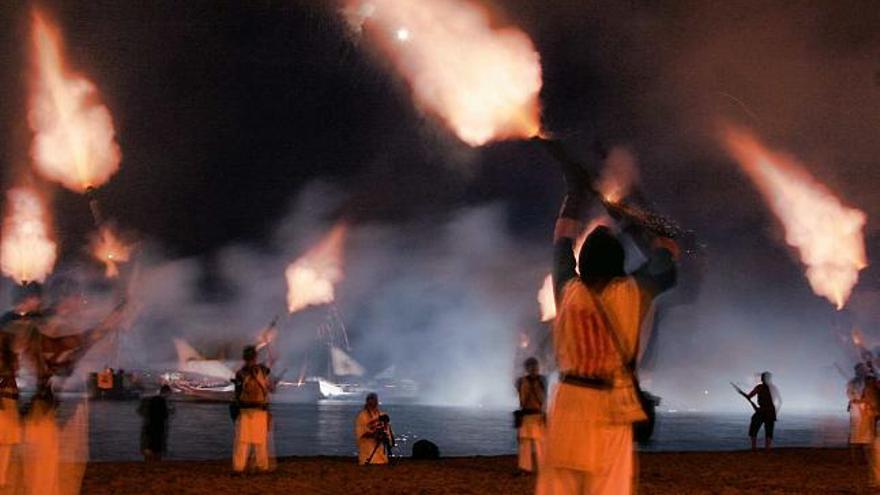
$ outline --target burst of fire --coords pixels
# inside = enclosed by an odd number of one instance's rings
[[[859,329],[853,329],[851,333],[851,339],[853,344],[857,347],[863,347],[864,339],[862,333]]]
[[[256,347],[258,351],[272,344],[276,340],[278,333],[277,328],[273,325],[261,330],[257,338],[257,342]]]
[[[43,282],[53,269],[57,255],[55,242],[50,238],[48,212],[40,196],[33,190],[26,188],[15,188],[7,192],[7,210],[2,229],[2,243],[0,243],[0,266],[4,274],[19,282]]]
[[[61,51],[61,38],[58,30],[47,22],[39,11],[33,11],[32,34],[35,74],[31,87],[29,111],[29,123],[35,135],[31,151],[37,169],[47,178],[60,183],[71,190],[82,193],[89,188],[102,185],[117,171],[121,157],[110,112],[99,100],[97,89],[92,82],[67,70]]]
[[[129,261],[132,249],[131,246],[123,242],[110,226],[104,225],[99,230],[92,238],[91,245],[91,254],[99,261],[105,264],[105,275],[109,278],[114,278],[119,275],[118,264]]]
[[[488,10],[473,2],[465,0],[347,0],[346,17],[358,33],[365,24],[379,28],[375,31],[367,29],[409,84],[415,99],[423,110],[440,117],[462,140],[472,146],[479,146],[493,140],[532,137],[540,133],[540,109],[538,97],[542,84],[540,58],[530,38],[522,31],[514,27],[494,28]]]
[[[806,275],[813,291],[842,309],[858,279],[858,272],[867,266],[864,240],[862,230],[867,218],[862,211],[845,206],[828,188],[814,179],[793,156],[768,150],[750,131],[727,125],[721,134],[728,150],[758,187],[767,202],[784,227],[787,243],[798,250],[801,260],[806,266]]]
[[[556,314],[556,308],[552,278],[551,274],[547,274],[543,282],[542,286],[539,290],[537,296],[537,300],[539,304],[542,322],[546,322],[555,318]]]
[[[343,277],[342,264],[343,244],[347,228],[344,224],[339,224],[332,229],[320,242],[288,266],[286,270],[286,277],[288,285],[288,311],[292,313],[310,306],[330,303],[334,301],[335,295],[335,286]]]
[[[307,370],[307,361],[303,361],[301,365],[297,380],[297,387],[301,386],[304,382]]]
[[[625,148],[621,147],[615,147],[610,152],[605,162],[601,177],[596,185],[597,189],[606,201],[613,203],[617,203],[628,195],[633,185],[638,179],[638,171],[636,159],[633,153]]]

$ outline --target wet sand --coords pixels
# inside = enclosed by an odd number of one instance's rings
[[[230,475],[228,461],[168,461],[155,464],[133,463],[93,463],[88,466],[81,494],[90,495],[124,494],[239,495],[261,494],[382,495],[410,494],[423,495],[452,494],[478,494],[523,495],[533,493],[533,477],[515,475],[515,458],[511,456],[491,457],[448,458],[437,461],[398,460],[393,466],[358,467],[353,458],[333,457],[296,457],[279,459],[275,471],[268,474],[234,477]],[[874,493],[868,488],[867,466],[852,464],[849,451],[842,449],[780,449],[772,452],[640,453],[640,494],[757,493],[789,494]]]

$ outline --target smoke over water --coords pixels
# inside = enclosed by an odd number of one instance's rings
[[[511,402],[516,343],[523,321],[537,321],[538,308],[533,289],[548,265],[540,258],[546,250],[518,243],[506,230],[506,209],[498,203],[455,211],[443,225],[416,222],[400,225],[366,223],[349,225],[343,252],[344,277],[337,286],[335,306],[348,332],[352,356],[367,368],[366,379],[394,366],[394,378],[416,380],[419,384],[421,402],[463,405],[499,405]],[[304,189],[268,246],[232,245],[221,249],[210,258],[167,259],[157,245],[146,243],[118,280],[131,284],[129,298],[139,306],[138,318],[122,338],[117,352],[116,342],[106,342],[88,355],[84,369],[110,364],[116,367],[161,369],[177,362],[173,338],[184,338],[206,357],[237,361],[243,345],[256,342],[261,331],[275,315],[282,315],[275,344],[280,358],[275,370],[288,369],[287,379],[294,379],[304,365],[309,367],[307,374],[325,375],[327,357],[315,357],[318,326],[327,320],[331,306],[313,306],[287,317],[287,288],[284,271],[290,261],[320,241],[335,221],[327,216],[341,203],[328,186],[316,183]],[[99,267],[94,266],[87,276],[100,277]]]
[[[537,292],[550,267],[552,222],[562,191],[561,179],[546,157],[516,142],[469,149],[449,130],[426,122],[413,103],[413,92],[350,40],[336,8],[311,7],[315,2],[294,2],[287,10],[256,1],[216,13],[186,2],[163,14],[149,2],[61,12],[59,23],[79,33],[70,40],[111,40],[91,45],[84,70],[100,84],[125,150],[126,163],[103,189],[124,228],[143,232],[148,241],[120,271],[142,308],[123,348],[128,367],[175,361],[172,337],[183,336],[208,357],[234,358],[279,313],[279,366],[296,375],[327,309],[314,306],[287,318],[285,267],[307,251],[349,210],[346,195],[320,184],[302,188],[305,181],[324,176],[353,196],[367,196],[367,218],[352,220],[343,251],[343,276],[333,292],[352,343],[351,353],[372,375],[394,365],[398,376],[420,381],[426,401],[465,404],[510,403],[520,333],[541,341]],[[878,257],[880,89],[877,85],[880,13],[871,2],[824,3],[556,1],[509,0],[502,7],[507,19],[528,35],[540,57],[542,126],[582,157],[597,136],[610,148],[621,145],[637,156],[639,188],[658,210],[694,230],[706,247],[705,262],[684,265],[680,287],[661,300],[656,340],[642,375],[649,390],[663,396],[662,408],[749,410],[727,382],[750,386],[759,371],[771,370],[787,409],[844,409],[843,379],[834,364],[849,372],[855,357],[850,331],[859,328],[869,349],[880,344],[880,271]],[[718,118],[752,128],[770,148],[791,150],[816,180],[868,217],[864,230],[868,261],[843,313],[812,292],[777,220],[714,135]],[[21,101],[20,82],[13,70],[0,76],[6,101]],[[271,240],[250,225],[278,218]],[[211,254],[178,258],[162,250],[166,246]],[[464,154],[470,159],[467,178],[449,164]],[[279,205],[296,194],[297,199],[287,216],[263,204]],[[100,367],[110,354],[110,341],[89,358]],[[5,122],[26,121],[10,106],[1,110]],[[141,64],[119,64],[120,53],[139,53]],[[61,255],[56,274],[79,269]],[[123,33],[146,18],[157,20],[150,28]],[[215,25],[236,25],[247,19],[245,31],[214,29]],[[103,280],[102,267],[94,265],[87,276]],[[142,84],[174,76],[176,85]],[[58,224],[74,224],[59,207]],[[254,239],[217,248],[230,238]],[[14,40],[1,53],[18,53]],[[193,26],[179,19],[205,19]]]

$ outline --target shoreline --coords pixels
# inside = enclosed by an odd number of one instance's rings
[[[229,460],[197,461],[171,460],[150,464],[134,461],[88,463],[81,493],[85,495],[123,494],[242,495],[251,493],[270,494],[412,494],[483,494],[524,495],[533,493],[534,477],[516,475],[515,455],[494,456],[445,457],[435,461],[425,460],[398,459],[390,466],[361,467],[357,465],[354,457],[341,456],[279,457],[274,472],[240,477],[231,476]],[[844,493],[873,493],[868,485],[868,465],[853,464],[849,449],[831,448],[779,448],[769,452],[732,451],[720,452],[642,452],[638,454],[639,494],[755,493],[805,494]]]

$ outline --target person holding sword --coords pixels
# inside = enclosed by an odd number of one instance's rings
[[[765,450],[769,451],[771,447],[777,415],[777,403],[781,403],[775,386],[771,382],[772,374],[767,371],[761,373],[761,382],[748,393],[732,383],[735,390],[747,400],[754,409],[754,414],[752,415],[748,432],[751,440],[751,451],[757,451],[757,434],[763,425],[765,436]],[[758,401],[757,406],[752,400],[756,395]]]

